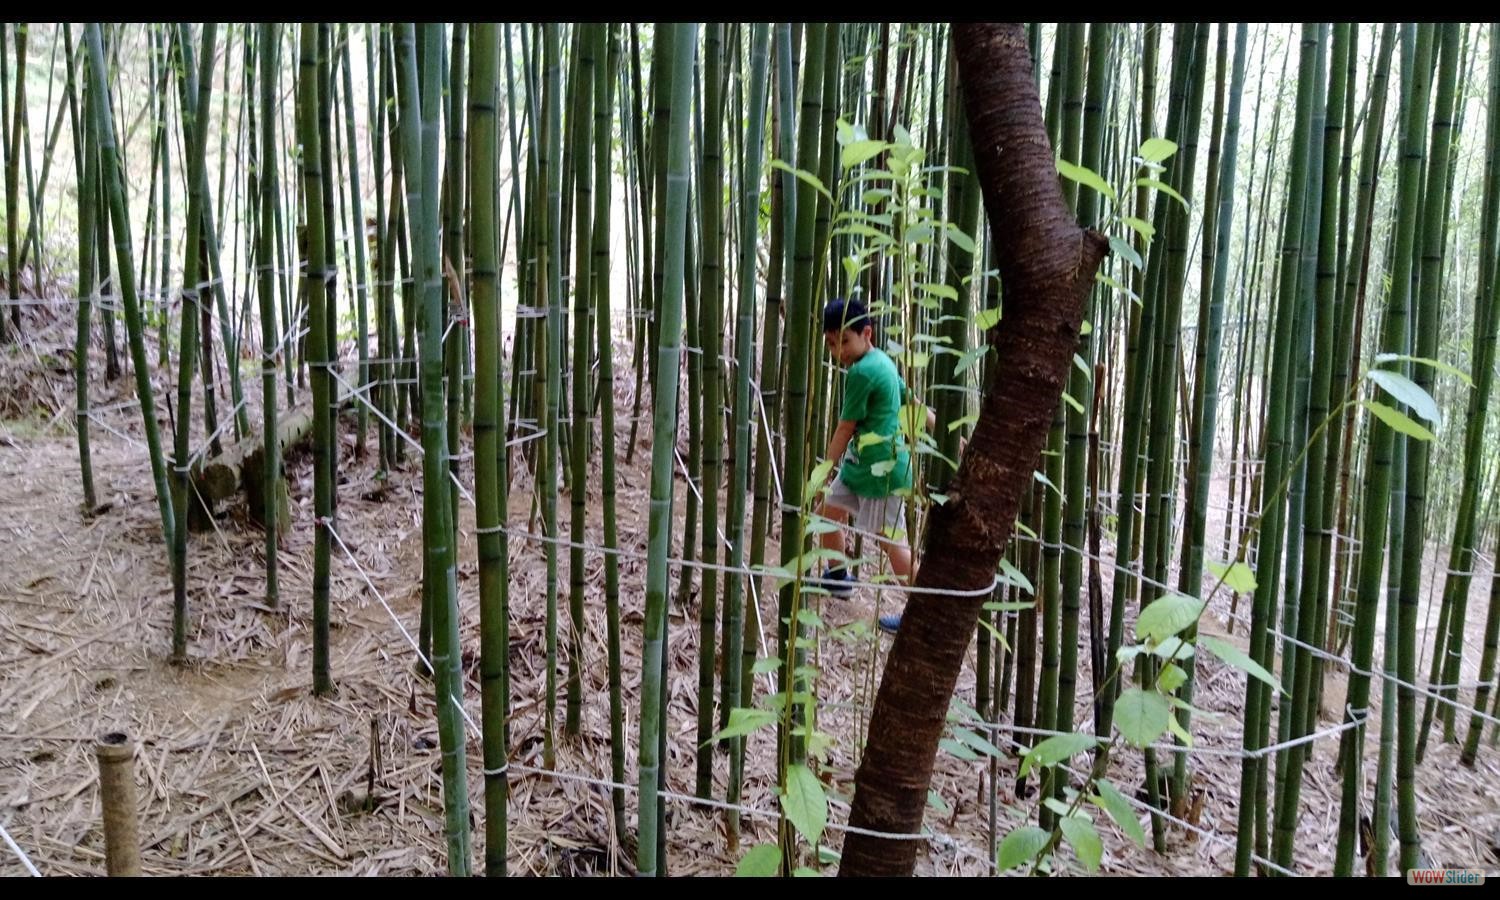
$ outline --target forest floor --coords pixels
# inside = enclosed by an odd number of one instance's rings
[[[337,530],[370,582],[334,544],[331,666],[337,690],[327,699],[311,695],[312,466],[303,455],[289,458],[294,526],[280,545],[280,609],[264,605],[264,537],[238,502],[189,545],[189,663],[170,663],[172,604],[169,570],[131,376],[104,382],[102,351],[93,352],[93,465],[102,513],[83,517],[73,425],[72,318],[44,310],[33,315],[24,341],[0,350],[0,603],[0,821],[43,874],[103,874],[104,853],[93,743],[100,734],[124,730],[139,741],[135,764],[144,870],[149,874],[441,874],[446,870],[440,764],[431,683],[416,672],[414,653],[394,619],[415,635],[420,606],[421,474],[414,456],[384,484],[374,479],[373,452],[356,459],[351,415],[341,425]],[[631,874],[635,854],[618,842],[608,786],[610,747],[602,559],[589,556],[581,734],[561,735],[566,659],[559,650],[556,775],[540,774],[545,711],[545,557],[537,541],[510,541],[512,694],[509,864],[512,874]],[[1105,874],[1223,875],[1233,871],[1244,675],[1202,655],[1194,705],[1222,716],[1194,718],[1192,830],[1168,824],[1163,854],[1136,848],[1113,826],[1102,827]],[[991,831],[988,763],[939,753],[927,826],[936,836],[919,855],[920,874],[984,874],[991,842],[1034,813],[1035,797],[1017,803],[1015,745],[1002,727],[995,831]],[[833,798],[830,823],[844,824],[873,682],[890,640],[874,636],[875,597],[863,591],[850,601],[822,604],[829,626],[853,624],[854,641],[823,640],[817,648],[819,728],[835,738],[822,771]],[[1458,765],[1456,745],[1437,743],[1416,775],[1424,851],[1434,865],[1496,869],[1500,835],[1500,752],[1486,745],[1474,769]],[[674,800],[667,803],[670,874],[730,875],[745,847],[775,839],[774,735],[761,730],[749,742],[745,796],[741,850],[728,847],[724,813]],[[696,744],[698,595],[671,602],[667,786],[691,795]],[[1306,769],[1294,869],[1307,875],[1331,872],[1339,806],[1335,735],[1316,741]],[[644,561],[621,560],[626,782],[635,784]],[[631,379],[619,378],[619,535],[624,549],[645,553],[650,427],[644,422],[634,460],[624,465]],[[478,721],[478,584],[472,507],[461,503],[459,572],[467,708]],[[466,747],[475,868],[482,868],[484,807],[481,749],[471,734]],[[1476,680],[1488,562],[1475,576],[1463,680]],[[1339,725],[1345,672],[1331,666],[1319,730]],[[1117,752],[1110,775],[1131,794],[1142,784],[1142,755]],[[512,483],[510,523],[523,528],[530,518],[530,477],[522,470]],[[1202,621],[1206,632],[1225,634],[1230,598],[1221,591]],[[590,480],[588,541],[602,543],[596,474]],[[559,559],[559,623],[567,623],[567,553]],[[759,598],[763,631],[774,644],[774,596]],[[973,647],[957,693],[975,703]],[[1379,727],[1372,724],[1367,738],[1368,782],[1373,786]],[[259,423],[259,382],[246,374],[251,423]],[[714,760],[715,797],[725,795],[727,756]],[[23,874],[16,856],[0,849],[0,874]],[[634,790],[627,792],[625,834],[634,835]],[[1085,687],[1074,720],[1091,721]],[[677,516],[688,487],[679,470]],[[158,399],[170,378],[154,369]],[[825,842],[836,851],[842,833],[831,829]],[[1063,868],[1083,871],[1066,851]]]

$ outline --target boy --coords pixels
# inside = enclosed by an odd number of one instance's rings
[[[898,420],[902,405],[910,401],[910,393],[890,357],[874,345],[873,325],[863,304],[857,300],[834,299],[825,308],[823,318],[825,347],[847,371],[840,420],[828,445],[826,459],[841,460],[837,475],[816,513],[840,525],[848,525],[851,515],[856,529],[883,535],[879,543],[900,583],[912,583],[912,554],[907,540],[904,499],[895,493],[912,489],[911,456]],[[836,596],[848,597],[854,577],[842,567],[827,569],[820,584]],[[842,529],[821,534],[822,547],[843,552],[845,548]],[[894,634],[902,617],[898,613],[880,616],[880,629]],[[928,429],[933,428],[934,413],[927,410]]]

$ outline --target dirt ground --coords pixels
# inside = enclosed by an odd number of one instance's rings
[[[122,729],[140,741],[135,763],[144,867],[147,874],[441,874],[446,870],[440,768],[432,691],[394,617],[415,635],[420,605],[420,468],[412,462],[379,485],[369,459],[355,459],[350,418],[343,423],[337,530],[374,586],[334,547],[331,698],[311,696],[311,469],[307,459],[291,458],[294,526],[280,548],[281,609],[264,603],[263,535],[237,503],[189,548],[190,663],[170,664],[171,582],[131,378],[94,382],[93,468],[104,513],[81,515],[77,452],[72,428],[71,321],[33,321],[26,344],[6,347],[0,365],[0,633],[0,822],[44,874],[103,874],[104,854],[93,742],[103,733]],[[617,843],[608,786],[610,747],[601,558],[589,556],[581,735],[557,740],[556,776],[540,773],[545,709],[545,560],[539,543],[512,539],[510,871],[531,874],[629,874],[634,853]],[[1194,704],[1221,717],[1194,719],[1194,784],[1203,801],[1193,818],[1206,835],[1168,826],[1165,854],[1135,848],[1112,826],[1103,826],[1105,874],[1228,874],[1233,866],[1244,676],[1204,656]],[[1417,774],[1425,852],[1435,865],[1496,867],[1500,836],[1500,752],[1486,747],[1473,770],[1458,766],[1456,746],[1437,744]],[[890,642],[867,637],[818,645],[819,727],[835,738],[824,772],[833,798],[830,823],[844,823],[873,680]],[[928,825],[937,836],[918,857],[921,874],[982,874],[989,869],[989,766],[943,753],[939,758]],[[671,607],[668,787],[691,795],[696,741],[697,591]],[[1337,736],[1316,742],[1305,777],[1295,869],[1312,875],[1331,872],[1338,813]],[[740,854],[729,849],[722,812],[669,801],[669,872],[730,875]],[[627,783],[635,783],[644,562],[621,561]],[[620,536],[626,550],[645,551],[649,441],[624,465],[631,379],[620,377]],[[478,721],[478,583],[472,508],[460,505],[459,579],[467,710]],[[745,802],[741,847],[775,839],[774,738],[762,731],[749,742]],[[1035,798],[1016,801],[1013,745],[1002,728],[995,830],[1001,835],[1035,813]],[[482,865],[484,811],[480,746],[471,734],[466,747],[475,865]],[[1475,577],[1464,680],[1476,679],[1488,565]],[[821,609],[830,626],[873,621],[876,598],[866,593]],[[510,523],[525,528],[531,505],[530,477],[522,470],[513,482]],[[1140,753],[1118,753],[1110,777],[1133,789],[1143,779]],[[1330,672],[1321,730],[1339,723],[1344,673]],[[1206,631],[1225,633],[1229,600],[1220,594],[1203,623]],[[596,483],[588,499],[590,543],[602,541]],[[774,597],[761,597],[762,632],[774,639]],[[973,650],[958,695],[974,703]],[[728,757],[715,757],[715,796],[723,797]],[[1366,743],[1370,786],[1380,729],[1372,727]],[[16,856],[0,850],[0,874],[23,874]],[[259,383],[247,378],[252,422],[259,421]],[[567,553],[558,560],[566,623]],[[634,833],[635,797],[629,792],[625,832]],[[1086,695],[1074,718],[1088,722]],[[679,518],[687,484],[678,477]],[[1082,871],[1065,851],[1064,869]],[[157,372],[159,398],[169,379]]]

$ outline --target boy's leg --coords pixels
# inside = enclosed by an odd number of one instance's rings
[[[816,511],[817,515],[827,519],[841,526],[840,529],[826,532],[820,535],[820,545],[825,549],[846,552],[843,526],[847,525],[849,518],[849,513],[841,507],[834,506],[826,500],[821,501]]]
[[[824,549],[847,553],[845,542],[844,529],[850,518],[850,511],[839,503],[840,498],[847,489],[836,479],[828,496],[819,503],[816,513],[841,527],[819,535],[819,545]],[[826,568],[822,578],[815,582],[836,597],[847,597],[852,595],[853,589],[851,583],[854,579],[843,565]]]

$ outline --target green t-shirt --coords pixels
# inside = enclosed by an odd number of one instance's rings
[[[912,479],[909,450],[899,426],[899,411],[909,392],[890,357],[880,349],[873,347],[848,369],[845,380],[844,397],[840,418],[857,422],[855,435],[851,438],[840,469],[840,478],[854,494],[864,497],[885,497],[901,489],[911,489]]]

